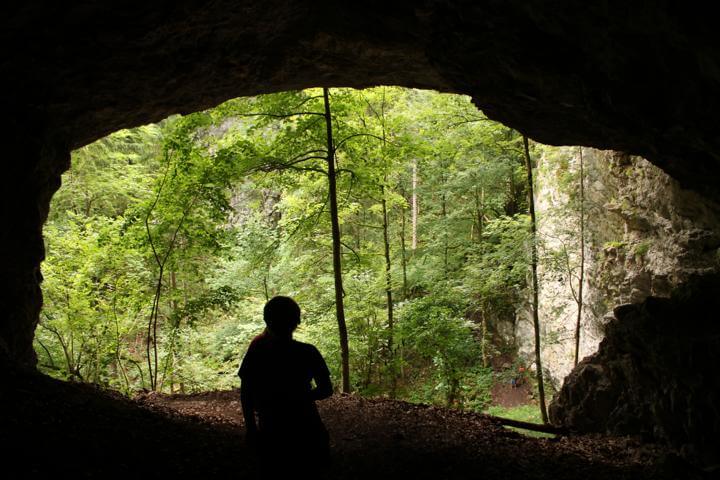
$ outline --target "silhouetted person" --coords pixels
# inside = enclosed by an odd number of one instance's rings
[[[329,438],[314,402],[332,396],[332,387],[329,371],[322,356],[315,346],[293,340],[291,336],[299,324],[301,313],[298,304],[289,297],[277,296],[266,303],[264,310],[264,319],[267,327],[263,333],[253,339],[244,357],[238,374],[241,379],[241,401],[246,427],[246,436],[248,443],[256,448],[259,455],[261,478],[276,478],[289,475],[311,475],[325,469],[329,460]],[[312,388],[312,379],[316,386]]]

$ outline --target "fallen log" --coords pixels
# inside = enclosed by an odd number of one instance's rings
[[[504,426],[508,426],[545,433],[561,435],[565,435],[570,432],[567,428],[555,426],[550,424],[539,424],[527,422],[489,415],[484,415],[491,420]]]

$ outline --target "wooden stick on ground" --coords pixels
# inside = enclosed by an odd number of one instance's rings
[[[568,429],[547,424],[538,424],[505,418],[489,415],[484,415],[493,421],[502,425],[515,427],[533,431],[552,434],[565,434],[569,433]]]

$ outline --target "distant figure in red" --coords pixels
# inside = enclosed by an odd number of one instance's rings
[[[299,324],[301,315],[300,308],[294,300],[288,297],[276,296],[266,303],[264,309],[265,331],[252,341],[244,357],[238,374],[241,380],[241,401],[246,427],[246,437],[249,444],[258,448],[261,478],[279,478],[289,475],[298,476],[302,474],[312,476],[324,470],[329,460],[329,438],[314,402],[332,396],[332,387],[329,371],[322,356],[315,346],[293,340],[291,336]]]

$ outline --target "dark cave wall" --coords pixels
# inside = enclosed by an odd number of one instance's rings
[[[68,146],[48,140],[36,131],[29,135],[27,125],[17,122],[4,130],[3,153],[6,157],[2,186],[0,190],[0,260],[3,273],[0,277],[0,310],[2,317],[0,324],[0,363],[10,360],[32,367],[37,363],[33,346],[34,331],[39,318],[42,302],[40,262],[44,259],[44,243],[42,235],[42,227],[48,215],[50,200],[54,192],[59,188],[61,175],[69,166],[70,158]]]
[[[68,3],[45,1],[18,2],[7,8],[0,22],[0,88],[4,109],[42,119],[51,131],[75,148],[118,129],[162,119],[172,113],[196,111],[237,96],[322,85],[363,87],[386,83],[469,94],[486,114],[544,143],[584,145],[639,154],[660,166],[684,185],[717,196],[719,188],[707,179],[720,177],[720,138],[714,130],[715,112],[720,108],[720,36],[707,11],[673,2],[571,1],[548,2],[543,0],[349,2],[272,0],[257,2],[231,0],[159,2],[105,0],[101,2]]]
[[[566,379],[562,388],[550,406],[549,413],[552,423],[583,432],[598,432],[622,435],[641,435],[646,439],[670,444],[687,458],[700,465],[711,466],[720,464],[720,452],[717,448],[717,439],[720,434],[720,376],[717,371],[720,352],[720,324],[717,320],[717,313],[720,309],[720,274],[694,277],[669,298],[650,297],[640,303],[623,305],[614,310],[615,319],[606,327],[606,336],[601,343],[598,352],[585,358]]]

